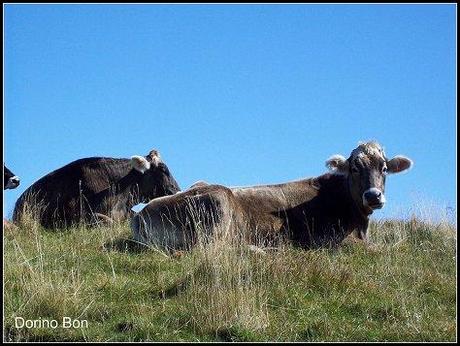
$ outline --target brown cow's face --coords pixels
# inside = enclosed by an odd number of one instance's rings
[[[385,179],[387,174],[392,173],[398,173],[410,168],[412,164],[411,160],[402,156],[397,156],[391,160],[387,160],[381,146],[375,142],[362,143],[351,153],[350,157],[346,160],[341,156],[338,155],[334,156],[327,161],[327,165],[337,173],[347,175],[352,196],[356,203],[364,209],[368,213],[372,213],[373,210],[382,208],[386,202],[384,193],[385,191]]]
[[[142,200],[146,203],[152,199],[163,196],[170,195],[177,193],[180,189],[177,183],[165,163],[161,161],[159,154],[156,150],[152,150],[146,157],[136,156],[132,157],[132,164],[135,169],[143,173],[143,175],[139,184],[140,193]]]

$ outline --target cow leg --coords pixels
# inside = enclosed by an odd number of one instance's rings
[[[173,252],[175,250],[182,250],[186,245],[183,228],[185,228],[180,222],[174,223],[167,213],[163,213],[160,209],[148,214],[136,214],[131,221],[131,227],[133,231],[133,239],[140,243],[156,246],[164,250],[169,250]]]
[[[141,243],[157,246],[161,249],[170,251],[179,250],[189,250],[196,245],[205,244],[215,236],[225,235],[230,231],[232,223],[233,206],[231,204],[231,191],[224,188],[218,187],[213,191],[207,191],[203,193],[191,193],[183,198],[177,198],[170,196],[152,201],[140,212],[131,219],[131,228],[133,232],[133,239]],[[195,187],[194,192],[199,192],[200,187]]]
[[[355,233],[358,239],[362,240],[365,244],[369,243],[369,240],[367,232],[367,228],[365,229],[357,229]]]
[[[365,228],[356,230],[356,234],[358,239],[361,240],[366,249],[371,250],[373,251],[378,250],[379,247],[375,244],[369,240],[367,231],[367,227]]]
[[[368,237],[368,222],[366,222],[359,227],[360,228],[355,229],[354,233],[356,234],[357,238],[361,240],[366,246],[371,244]]]

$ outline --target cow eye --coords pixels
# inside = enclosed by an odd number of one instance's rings
[[[388,172],[387,171],[387,167],[385,166],[383,166],[382,171],[384,173]]]

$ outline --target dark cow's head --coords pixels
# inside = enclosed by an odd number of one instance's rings
[[[163,163],[157,150],[153,150],[146,156],[132,156],[131,161],[132,167],[144,175],[138,184],[141,199],[145,202],[147,202],[154,198],[167,195],[171,195],[177,193],[180,189],[175,179],[174,179],[165,163]]]
[[[400,155],[396,156],[390,160],[387,159],[381,146],[375,142],[369,142],[365,143],[360,143],[358,147],[353,150],[349,158],[347,159],[340,155],[335,155],[326,161],[326,166],[336,173],[347,175],[352,196],[356,203],[369,215],[373,210],[382,208],[385,203],[385,179],[387,174],[394,173],[398,173],[409,169],[412,165],[412,161],[408,158]]]
[[[20,180],[18,176],[14,175],[4,164],[4,189],[13,189],[20,185]]]

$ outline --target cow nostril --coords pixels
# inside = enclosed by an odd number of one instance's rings
[[[376,201],[380,200],[383,196],[382,192],[380,190],[376,189],[372,189],[370,190],[365,192],[364,194],[364,198],[369,201]]]
[[[379,189],[375,188],[371,188],[364,193],[363,198],[364,205],[370,206],[370,207],[374,209],[383,207],[385,200],[384,194]]]

